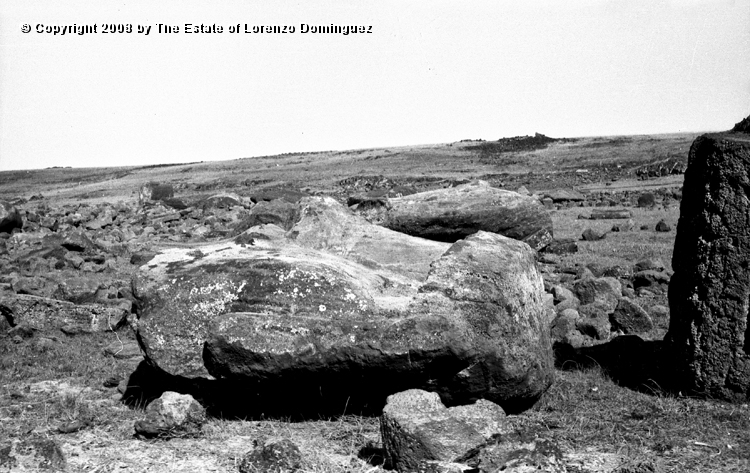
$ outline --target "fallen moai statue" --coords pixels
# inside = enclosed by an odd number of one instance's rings
[[[510,414],[530,408],[553,382],[553,364],[542,281],[530,246],[512,239],[481,231],[451,245],[422,239],[372,225],[329,198],[310,198],[300,201],[300,219],[287,233],[267,232],[269,239],[257,239],[243,246],[230,242],[195,247],[163,249],[142,266],[133,280],[133,292],[138,301],[138,318],[131,319],[146,359],[131,377],[126,397],[132,402],[147,401],[168,390],[191,394],[209,408],[209,412],[229,416],[284,415],[335,415],[358,412],[380,413],[387,395],[414,388],[437,392],[446,405],[467,404],[482,398],[495,402]]]

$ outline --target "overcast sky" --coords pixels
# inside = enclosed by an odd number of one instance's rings
[[[496,139],[539,132],[554,137],[708,131],[728,129],[750,113],[750,0],[444,1],[109,1],[2,0],[0,7],[0,170],[41,168],[53,166],[111,166],[219,160],[292,152],[451,142],[469,138]],[[361,25],[372,33],[303,33],[303,25]],[[97,24],[97,33],[55,35],[55,27]],[[288,25],[296,31],[284,34],[244,33],[257,25]],[[185,33],[185,24],[222,26],[223,33]],[[104,33],[104,24],[131,25],[132,33]],[[158,33],[158,24],[179,26],[179,33]],[[147,36],[138,28],[151,28]]]

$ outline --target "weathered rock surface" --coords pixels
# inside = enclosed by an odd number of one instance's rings
[[[642,193],[638,198],[637,203],[638,208],[653,208],[655,205],[655,198],[654,194],[650,192]]]
[[[750,137],[743,133],[706,134],[695,140],[690,150],[672,263],[674,273],[669,284],[670,328],[666,338],[680,354],[686,382],[692,391],[711,397],[743,402],[750,398],[750,321],[748,315],[750,304],[750,203]]]
[[[535,249],[543,248],[552,238],[553,234],[551,217],[537,199],[512,192],[491,187],[485,181],[477,181],[450,188],[419,193],[389,200],[389,208],[382,207],[379,214],[369,216],[377,223],[396,231],[437,241],[454,242],[481,230],[495,233],[526,242]]]
[[[672,227],[668,224],[662,219],[657,223],[655,227],[655,231],[660,232],[670,232]]]
[[[487,441],[490,437],[510,430],[505,421],[505,413],[498,405],[485,400],[480,400],[471,405],[446,408],[437,394],[416,389],[389,395],[381,419],[381,433],[387,460],[390,466],[400,471],[416,471],[422,462],[428,460],[451,462]]]
[[[645,288],[656,291],[662,291],[667,289],[669,282],[670,284],[671,277],[668,272],[664,271],[650,270],[645,270],[634,273],[632,280],[634,289]]]
[[[426,278],[432,263],[450,248],[450,244],[418,238],[371,224],[361,217],[355,215],[332,199],[328,198],[312,198],[301,200],[298,206],[299,219],[288,234],[288,238],[298,245],[308,248],[340,256],[372,269],[386,269],[422,282]]]
[[[615,308],[621,296],[622,285],[616,278],[606,277],[600,278],[588,278],[579,280],[573,287],[582,305],[598,302],[604,304],[610,313]]]
[[[30,295],[19,294],[12,296],[7,296],[0,299],[0,312],[5,315],[6,319],[11,326],[23,325],[42,332],[63,330],[69,332],[86,333],[110,331],[121,327],[130,312],[125,306],[118,303],[106,304],[91,303],[83,304],[76,304],[66,301]]]
[[[205,410],[192,396],[169,391],[164,393],[157,399],[150,403],[146,409],[146,418],[135,422],[134,427],[137,435],[147,438],[152,438],[156,437],[163,438],[193,436],[200,434],[201,429],[207,419]]]
[[[389,247],[357,249],[357,240],[348,239],[354,230],[342,225],[331,199],[310,198],[302,212],[302,219],[288,234],[293,241],[260,240],[244,248],[231,243],[195,248],[174,248],[161,251],[134,279],[134,295],[139,299],[138,337],[147,359],[173,375],[196,376],[210,374],[217,379],[243,383],[255,398],[299,410],[327,405],[339,415],[347,402],[350,408],[381,408],[387,395],[415,387],[438,392],[446,404],[454,405],[487,398],[513,413],[529,408],[552,382],[552,360],[541,276],[536,268],[533,252],[527,245],[496,234],[480,232],[450,246],[447,251],[437,251],[421,266],[422,276],[412,278],[400,273],[391,254],[383,263],[375,258]],[[365,234],[391,231],[373,226]],[[429,252],[440,243],[425,242]]]
[[[647,312],[635,302],[627,298],[623,298],[619,300],[617,307],[610,316],[610,320],[615,328],[620,330],[626,334],[636,334],[646,332],[653,328],[653,322]]]
[[[480,472],[535,473],[564,473],[568,472],[562,450],[554,441],[538,437],[532,431],[506,433],[495,436],[479,447],[471,450],[455,461],[464,463]]]
[[[577,242],[573,239],[552,239],[549,243],[543,250],[544,252],[554,254],[561,254],[578,253],[578,246]]]

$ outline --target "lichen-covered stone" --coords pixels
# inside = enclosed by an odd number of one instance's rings
[[[347,240],[346,235],[367,234],[367,228],[348,231],[326,216],[330,202],[305,199],[311,207],[303,209],[300,227],[295,226],[284,240],[259,240],[245,248],[232,243],[163,250],[133,278],[134,295],[139,299],[139,315],[134,324],[148,361],[174,375],[211,377],[243,384],[253,399],[296,410],[326,402],[331,409],[382,408],[386,395],[414,387],[437,391],[448,405],[462,404],[485,398],[514,413],[530,407],[552,383],[552,357],[541,276],[536,267],[533,250],[521,242],[484,231],[458,242],[429,262],[419,262],[428,272],[414,279],[397,271],[393,257],[383,248],[357,247],[358,238]],[[399,238],[414,238],[381,228]],[[384,254],[385,263],[377,261],[378,254]],[[427,242],[430,249],[443,243]],[[372,260],[365,265],[365,251]],[[340,242],[354,242],[353,248]],[[319,251],[315,245],[333,251]],[[403,272],[421,274],[416,269]]]

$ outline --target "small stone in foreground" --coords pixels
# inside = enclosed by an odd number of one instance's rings
[[[273,438],[275,439],[268,439],[261,445],[256,446],[253,450],[246,453],[243,457],[238,468],[240,473],[290,472],[295,472],[302,468],[303,460],[299,449],[294,443],[287,439]]]
[[[381,431],[386,457],[392,466],[400,471],[416,471],[424,461],[434,461],[449,462],[482,444],[493,435],[507,430],[504,411],[497,405],[485,400],[480,400],[471,405],[446,408],[436,393],[416,389],[412,389],[389,396],[381,418]]]
[[[146,419],[135,422],[135,430],[137,435],[147,438],[164,438],[197,436],[207,419],[205,410],[192,396],[180,394],[175,392],[167,391],[159,398],[153,401],[146,409]]]

